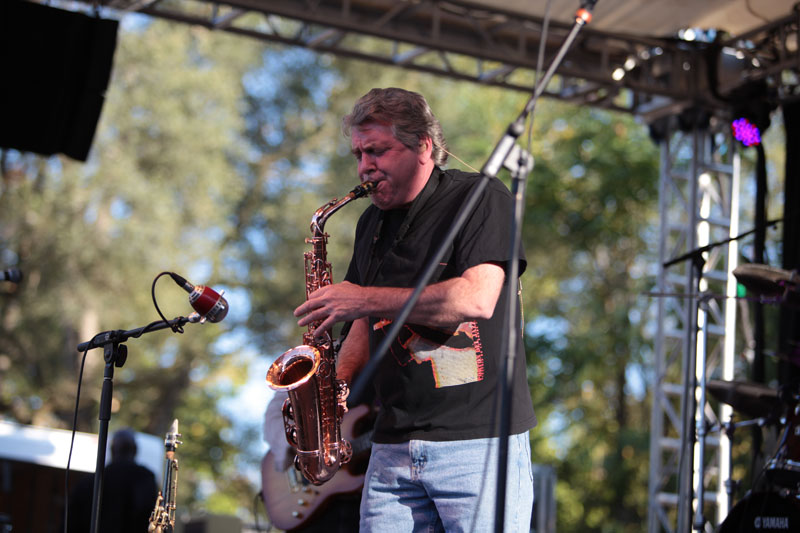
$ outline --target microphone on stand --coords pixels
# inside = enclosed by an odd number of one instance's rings
[[[169,272],[170,277],[189,294],[189,301],[194,310],[200,315],[200,322],[208,321],[214,323],[222,321],[228,313],[229,305],[227,301],[223,296],[224,290],[219,293],[208,287],[199,285],[193,285],[184,278],[175,273]]]
[[[22,272],[17,269],[7,269],[2,271],[2,280],[17,284],[22,280],[23,276]]]

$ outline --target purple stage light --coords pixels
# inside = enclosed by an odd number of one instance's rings
[[[732,122],[732,128],[734,137],[748,147],[760,144],[761,140],[759,128],[750,122],[745,118],[742,117]]]

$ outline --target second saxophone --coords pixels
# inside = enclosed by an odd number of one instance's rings
[[[178,445],[183,443],[177,439],[182,436],[178,432],[178,420],[175,418],[165,438],[165,462],[163,488],[159,492],[156,500],[155,507],[150,516],[148,532],[161,533],[170,533],[174,531],[175,522],[177,487],[178,461],[174,454]]]
[[[336,379],[336,355],[329,332],[321,339],[316,339],[314,333],[321,322],[312,322],[303,336],[303,345],[295,347],[278,357],[268,370],[266,379],[269,386],[276,391],[286,391],[289,397],[283,405],[284,426],[288,442],[296,450],[295,465],[307,480],[317,486],[332,478],[341,465],[349,461],[352,454],[350,443],[341,437],[341,420],[345,410],[347,386],[344,382]],[[317,209],[311,220],[311,237],[305,241],[313,246],[304,254],[306,298],[317,289],[332,283],[331,265],[327,260],[327,235],[324,231],[324,224],[330,216],[352,200],[368,195],[375,187],[375,183],[367,182],[357,186],[340,200],[334,199]]]

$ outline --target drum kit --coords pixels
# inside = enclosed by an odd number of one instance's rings
[[[752,425],[765,426],[774,425],[781,431],[777,450],[761,471],[767,483],[753,483],[759,485],[758,490],[751,491],[735,505],[719,529],[719,533],[733,533],[779,531],[800,531],[800,393],[785,387],[779,391],[757,383],[734,381],[708,380],[707,389],[711,395],[746,416],[755,417],[751,420],[728,424],[729,433],[736,427]]]
[[[775,426],[780,434],[776,450],[753,483],[756,488],[752,490],[734,506],[718,529],[718,533],[793,531],[800,532],[800,388],[797,383],[793,385],[783,385],[776,389],[757,382],[710,380],[705,384],[709,394],[751,420],[728,423],[727,430],[730,436],[734,428],[751,425]],[[751,291],[760,295],[763,301],[785,305],[800,309],[800,274],[796,271],[790,271],[757,264],[749,264],[738,267],[734,272],[737,281]],[[800,367],[800,350],[788,359]]]

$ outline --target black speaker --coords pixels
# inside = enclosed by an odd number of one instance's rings
[[[0,146],[47,155],[62,153],[77,160],[85,161],[89,152],[108,86],[116,43],[118,22],[19,0],[3,0],[0,4],[0,51],[2,57],[3,80],[0,86]]]

